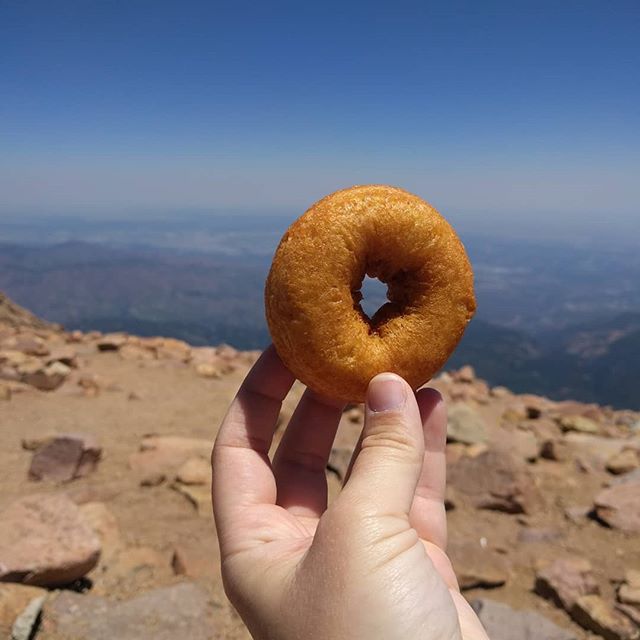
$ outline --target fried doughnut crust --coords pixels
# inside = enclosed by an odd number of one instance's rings
[[[363,402],[370,378],[381,372],[390,371],[399,374],[415,389],[427,382],[444,364],[458,343],[476,308],[473,286],[473,272],[463,245],[449,223],[424,200],[402,189],[380,185],[366,185],[338,191],[320,200],[290,226],[277,248],[266,283],[265,292],[266,317],[275,348],[285,364],[303,383],[320,394],[347,402]],[[362,311],[360,288],[365,275],[378,278],[388,285],[388,302],[370,318]]]

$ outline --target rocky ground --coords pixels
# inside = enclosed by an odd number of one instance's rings
[[[92,333],[66,333],[15,308],[3,316],[0,302],[0,637],[58,639],[247,638],[247,631],[224,598],[218,567],[218,553],[209,500],[210,478],[208,459],[217,427],[236,389],[259,353],[237,351],[231,347],[193,348],[178,340]],[[640,414],[573,402],[556,403],[537,396],[515,395],[505,388],[490,388],[468,367],[441,375],[431,383],[449,400],[449,508],[450,550],[465,595],[474,603],[493,640],[633,639],[640,634]],[[364,417],[360,406],[346,408],[327,472],[331,495],[336,495]],[[284,404],[276,444],[303,388],[296,386]]]

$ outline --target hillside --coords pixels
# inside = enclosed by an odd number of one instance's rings
[[[473,255],[479,311],[447,366],[456,368],[470,361],[489,383],[559,399],[570,398],[622,407],[640,408],[636,382],[640,377],[640,312],[622,312],[625,308],[640,309],[640,270],[628,255],[618,258],[554,247],[472,241],[468,251]],[[270,246],[264,238],[261,244],[246,232],[229,238],[228,253],[206,253],[147,246],[113,246],[76,241],[44,246],[0,245],[0,289],[37,314],[72,329],[128,332],[144,336],[164,335],[199,345],[227,342],[243,349],[262,349],[270,340],[264,318],[263,287],[270,260]],[[365,304],[373,311],[384,302],[384,288],[364,283]],[[256,241],[253,253],[249,249],[251,237]],[[595,301],[593,290],[600,292]]]
[[[23,321],[0,324],[0,487],[0,635],[7,636],[18,616],[23,626],[41,610],[32,640],[92,640],[113,637],[141,640],[176,638],[248,640],[250,636],[224,597],[218,565],[217,541],[211,516],[209,455],[218,425],[239,384],[259,353],[239,351],[229,346],[195,347],[175,339],[36,328],[28,317]],[[633,570],[640,568],[640,413],[571,401],[558,402],[486,384],[467,366],[437,377],[431,384],[440,390],[449,405],[448,486],[449,549],[464,595],[477,607],[494,640],[589,640],[595,638],[634,638],[640,607],[628,602],[635,592]],[[326,471],[331,499],[336,495],[364,420],[361,406],[347,406]],[[273,446],[277,445],[303,388],[297,384],[284,402]],[[511,363],[515,373],[538,351],[512,337],[519,357]],[[505,356],[497,342],[492,353],[496,359]],[[480,325],[483,339],[492,339],[491,330]],[[592,595],[577,608],[575,604],[585,592]],[[500,627],[490,626],[499,612]]]

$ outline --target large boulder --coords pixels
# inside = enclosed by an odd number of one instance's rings
[[[36,494],[16,500],[0,514],[0,581],[15,582],[48,587],[68,584],[86,575],[98,562],[101,548],[99,538],[85,520],[77,506],[63,494]]]

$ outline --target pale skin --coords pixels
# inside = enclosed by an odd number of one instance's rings
[[[365,407],[365,425],[341,493],[328,508],[325,468],[343,408],[341,404],[306,390],[288,426],[272,462],[268,455],[280,407],[294,380],[271,347],[265,351],[249,373],[224,418],[213,451],[213,507],[220,546],[224,589],[255,640],[308,640],[333,638],[355,640],[489,640],[477,617],[461,595],[450,560],[446,554],[447,528],[444,504],[446,419],[445,404],[436,390],[424,389],[414,393],[401,377],[382,373],[370,382]]]

